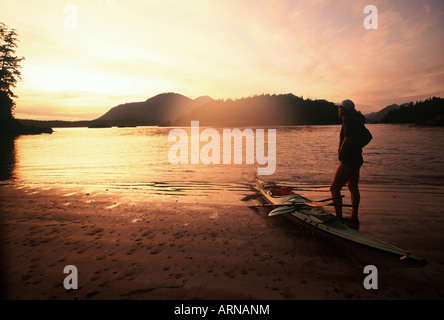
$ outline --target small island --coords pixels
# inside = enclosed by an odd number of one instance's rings
[[[19,120],[13,119],[0,119],[0,137],[16,137],[22,135],[40,134],[45,133],[51,134],[53,132],[52,128],[47,127],[27,126],[23,124]]]

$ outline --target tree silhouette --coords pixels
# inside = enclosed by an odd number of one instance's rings
[[[22,57],[17,57],[15,54],[18,40],[16,31],[13,29],[9,29],[4,23],[0,22],[0,119],[12,119],[14,116],[14,111],[15,103],[13,99],[17,97],[12,90],[16,85],[18,79],[21,79],[21,73],[19,69],[21,68],[20,62],[25,59]]]
[[[239,99],[215,100],[197,107],[175,121],[172,125],[183,126],[189,125],[192,120],[199,120],[201,125],[216,126],[275,126],[298,125],[321,125],[340,124],[341,121],[338,115],[338,108],[334,103],[323,100],[318,100],[304,99],[291,94],[262,94]]]
[[[18,57],[15,55],[18,40],[16,31],[13,29],[9,29],[4,23],[0,22],[0,136],[3,138],[13,138],[19,135],[24,134],[52,133],[52,128],[40,128],[32,126],[28,126],[24,125],[14,118],[14,113],[15,103],[13,99],[17,97],[12,90],[16,85],[18,80],[21,79],[21,73],[19,69],[21,68],[20,62],[25,59],[22,57]]]
[[[444,116],[444,98],[436,97],[431,97],[423,101],[416,101],[416,104],[411,103],[407,106],[402,106],[398,109],[393,110],[388,113],[381,121],[383,123],[407,123],[426,124],[434,120]],[[442,120],[440,120],[440,124],[442,124]]]

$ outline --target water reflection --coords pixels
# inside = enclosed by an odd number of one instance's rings
[[[7,180],[14,178],[15,160],[16,155],[15,152],[15,142],[16,138],[7,138],[3,137],[0,140],[0,181]]]
[[[169,128],[142,127],[138,128],[119,128],[99,129],[73,128],[59,129],[51,135],[23,136],[15,140],[2,141],[1,160],[1,180],[12,179],[21,184],[71,186],[97,186],[127,189],[144,189],[160,195],[172,193],[197,193],[191,187],[195,186],[204,192],[229,185],[239,185],[253,181],[258,166],[245,164],[235,165],[206,165],[202,164],[174,165],[169,162],[168,153],[174,142],[168,141]],[[441,185],[444,177],[442,170],[442,159],[444,155],[443,128],[425,128],[413,126],[370,125],[374,140],[365,148],[361,182],[365,184],[428,185]],[[329,185],[336,169],[337,161],[337,144],[340,126],[322,126],[277,128],[277,170],[270,179],[294,185]],[[165,186],[160,183],[171,182]],[[183,183],[176,187],[176,182]]]

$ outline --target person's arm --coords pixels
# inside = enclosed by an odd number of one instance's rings
[[[341,159],[341,157],[348,154],[350,149],[352,145],[352,138],[345,136],[347,137],[344,137],[342,144],[339,150],[338,155],[339,159]]]

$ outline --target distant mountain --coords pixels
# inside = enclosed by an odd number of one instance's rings
[[[305,100],[292,94],[278,95],[262,95],[232,100],[215,100],[207,96],[202,96],[193,100],[177,93],[164,93],[155,96],[143,102],[136,102],[121,104],[111,109],[102,116],[92,121],[90,127],[125,126],[145,126],[149,125],[172,126],[189,126],[192,121],[199,121],[202,126],[248,126],[330,124],[341,123],[337,113],[337,107],[332,103],[325,100]]]
[[[368,114],[365,115],[367,122],[371,123],[375,123],[380,121],[392,110],[400,109],[400,105],[396,104],[391,104],[393,105],[390,105],[377,112],[375,112]],[[402,106],[408,106],[409,104],[410,103],[405,103],[401,105]]]
[[[197,106],[201,105],[214,101],[214,99],[208,96],[203,96],[199,97],[195,99],[194,100],[194,104]]]
[[[206,103],[213,101],[212,97],[204,96],[200,97],[194,100],[176,93],[163,93],[150,98],[143,102],[134,102],[122,104],[112,108],[102,116],[92,121],[94,125],[99,126],[135,126],[160,125],[168,121],[173,122],[179,117],[189,112],[194,108]]]

